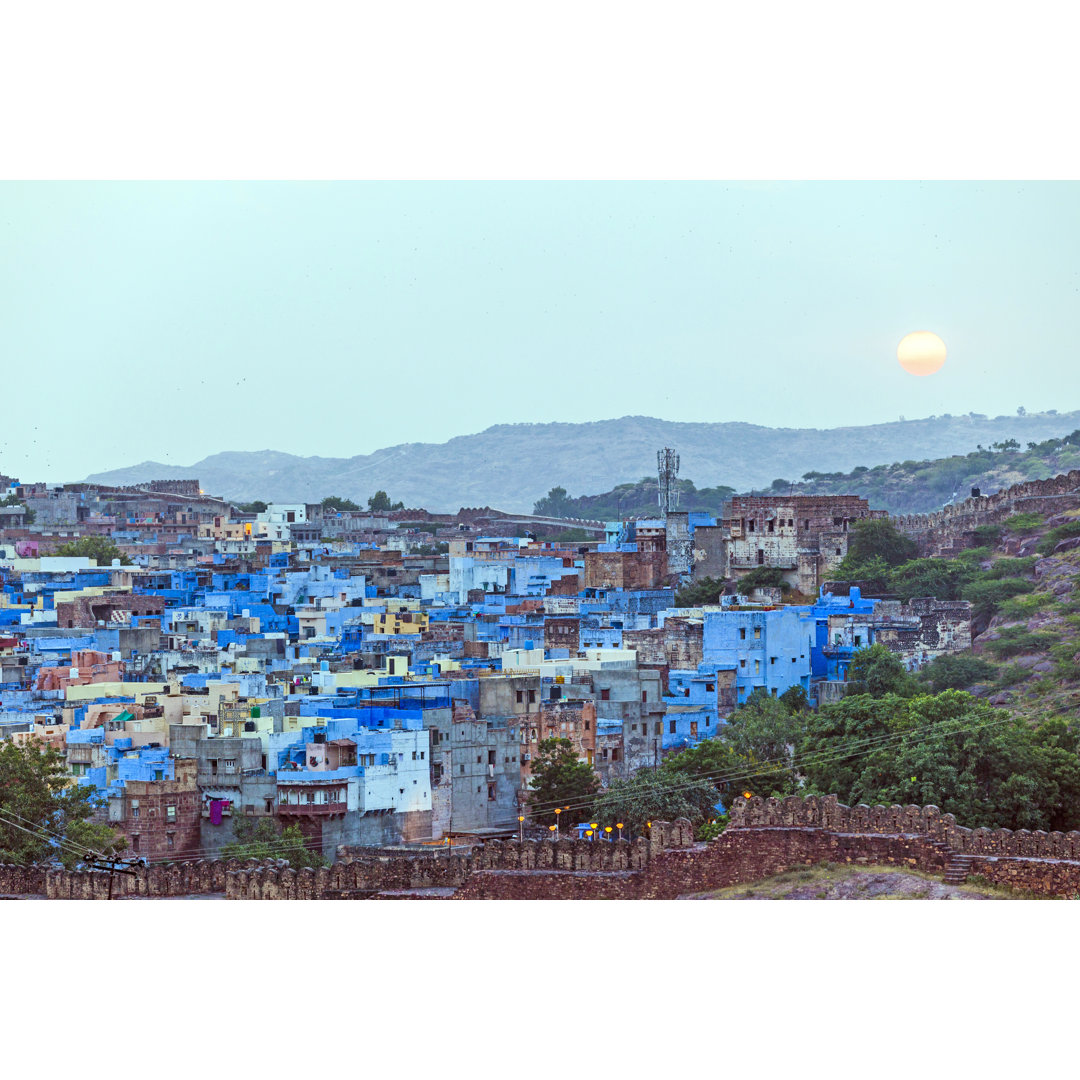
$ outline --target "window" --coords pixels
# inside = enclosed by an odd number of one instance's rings
[[[496,786],[493,784],[488,784],[488,801],[496,801]]]
[[[768,533],[774,533],[775,529],[775,520],[769,520],[768,525]]]
[[[835,549],[835,553],[838,557],[839,556],[841,555],[841,551],[840,547]]]
[[[739,663],[741,668],[745,668],[746,666],[746,659],[744,658],[740,658]]]
[[[746,635],[746,627],[740,627],[739,631],[740,639],[745,641]]]
[[[692,737],[697,737],[698,733],[698,726],[697,721],[691,721],[690,727],[691,729],[690,733]]]
[[[758,626],[754,628],[754,640],[760,640],[761,636],[761,628],[762,627]]]
[[[482,756],[478,754],[477,759],[477,764],[482,764]]]
[[[174,833],[167,833],[167,847],[171,850],[174,846]]]
[[[854,645],[858,647],[861,643],[861,635],[854,635]]]
[[[771,694],[773,697],[777,697],[777,687],[776,689],[775,687],[771,689]]]
[[[755,662],[755,669],[754,667],[755,674],[759,674],[761,665],[760,659],[755,659],[754,664]]]
[[[176,821],[177,814],[175,805],[168,805],[166,808],[166,820],[171,823]]]
[[[605,688],[601,690],[601,700],[605,701],[610,700],[610,689]]]
[[[676,733],[676,720],[669,720],[669,733],[674,734]]]
[[[655,725],[655,735],[662,735],[662,722],[657,721]]]
[[[690,695],[690,687],[688,686],[683,689],[683,696],[688,698]]]
[[[459,770],[460,774],[464,774],[465,770],[465,768],[464,764],[460,764],[462,765],[459,765]]]
[[[138,804],[132,804],[132,810],[131,815],[133,819],[137,819],[139,817],[140,811]]]
[[[584,724],[584,730],[589,731],[590,729],[590,721],[585,719]]]
[[[524,699],[524,693],[521,689],[516,692],[516,703],[523,703]]]
[[[755,532],[755,520],[750,518],[748,525],[748,532]]]
[[[488,753],[488,764],[493,766],[496,762],[496,751],[490,750]]]
[[[810,523],[809,519],[804,519],[803,524],[803,529],[808,531],[810,527]]]
[[[764,565],[764,556],[765,554],[763,549],[757,549],[757,561],[758,565]]]
[[[420,751],[419,758],[420,756],[420,760],[424,760],[425,758],[425,753],[424,751]]]
[[[531,688],[528,692],[528,700],[530,704],[535,703],[536,699],[536,690]]]
[[[138,853],[140,850],[140,837],[137,833],[131,836],[132,847],[132,851]]]
[[[231,774],[236,772],[236,763],[235,759],[224,759],[223,763],[224,765],[224,770],[226,774]]]
[[[212,759],[210,763],[211,769],[211,774],[216,775],[218,771],[218,763],[216,759]]]
[[[778,659],[774,656],[770,658],[770,665],[774,665],[776,663],[776,659]]]
[[[273,813],[273,799],[264,799],[265,807],[265,811],[268,815]]]
[[[601,749],[601,760],[608,760],[608,750],[606,747]]]
[[[715,683],[706,683],[706,692],[715,692]]]

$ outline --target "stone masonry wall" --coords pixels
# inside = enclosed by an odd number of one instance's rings
[[[930,514],[896,516],[889,519],[896,528],[918,542],[922,554],[951,553],[955,548],[954,541],[959,540],[964,532],[970,532],[979,525],[999,523],[1013,513],[1030,512],[1055,514],[1080,506],[1080,469],[1051,478],[1022,482],[989,496],[973,497]]]

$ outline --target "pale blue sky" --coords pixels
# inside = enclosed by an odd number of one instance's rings
[[[186,465],[218,450],[271,448],[301,454],[347,456],[402,442],[437,442],[500,422],[585,421],[637,413],[687,421],[743,421],[776,426],[831,427],[950,413],[1080,408],[1075,344],[1080,326],[1080,185],[1073,183],[871,183],[575,182],[98,183],[0,183],[0,358],[3,374],[0,470],[28,479],[68,480],[147,459]],[[922,380],[904,373],[895,360],[897,341],[916,328],[938,332],[950,351],[943,371]]]

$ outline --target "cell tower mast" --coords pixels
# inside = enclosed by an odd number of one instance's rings
[[[664,517],[678,506],[679,499],[678,474],[680,459],[679,455],[671,448],[665,448],[657,452],[659,489],[658,502]]]

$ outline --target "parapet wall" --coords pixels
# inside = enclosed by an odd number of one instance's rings
[[[972,497],[929,514],[903,515],[889,518],[899,531],[915,538],[932,531],[943,530],[947,533],[958,533],[985,524],[996,524],[1015,512],[1057,513],[1080,506],[1080,470],[1074,470],[1052,478],[1022,482],[988,496]]]
[[[776,799],[764,799],[756,796],[748,800],[737,798],[732,805],[730,828],[754,828],[784,826],[811,826],[833,832],[864,834],[918,834],[947,845],[950,850],[962,854],[1080,860],[1080,831],[1071,831],[1067,833],[983,828],[972,829],[957,825],[953,814],[942,814],[937,806],[868,806],[863,803],[852,808],[840,803],[836,796]]]
[[[227,874],[242,870],[254,871],[285,865],[281,860],[201,860],[134,868],[134,874],[118,873],[113,874],[112,897],[117,898],[135,896],[158,897],[193,895],[226,892]],[[109,871],[73,871],[48,869],[34,871],[43,875],[43,888],[33,891],[44,893],[48,899],[107,899],[109,895]]]
[[[343,858],[329,868],[293,870],[283,861],[210,860],[138,869],[134,875],[115,874],[112,895],[162,897],[223,892],[228,899],[358,899],[430,891],[457,899],[663,899],[758,880],[797,866],[821,862],[906,866],[938,874],[956,854],[970,857],[969,873],[1048,897],[1080,894],[1080,832],[1052,833],[964,828],[934,806],[845,806],[834,796],[735,799],[728,829],[713,842],[695,843],[690,821],[653,822],[648,837],[610,842],[573,839],[488,841],[467,853],[435,851],[385,852],[342,849]],[[0,893],[63,899],[105,899],[109,894],[109,875],[107,871],[77,872],[0,865]]]

